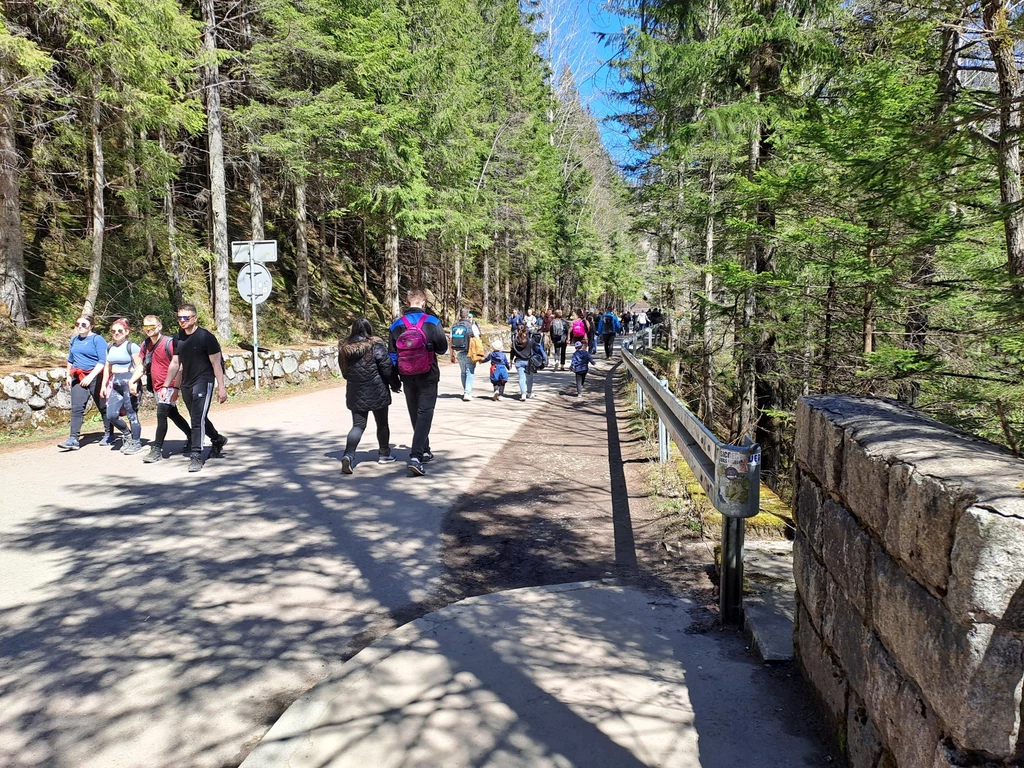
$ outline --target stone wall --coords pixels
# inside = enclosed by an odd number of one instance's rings
[[[897,402],[873,399],[821,396],[803,399],[797,413],[797,533],[793,551],[798,604],[795,638],[799,663],[829,715],[852,768],[946,768],[950,766],[1023,765],[1021,693],[1024,670],[1024,463],[999,447],[931,420]]]
[[[70,395],[65,384],[66,368],[55,368],[28,373],[13,373],[0,378],[0,433],[11,433],[68,423],[70,416]],[[260,388],[302,383],[311,380],[339,377],[336,346],[324,346],[298,350],[284,349],[260,352]],[[224,355],[226,382],[230,392],[254,387],[252,352],[229,352]],[[152,404],[152,397],[143,399],[143,408]]]

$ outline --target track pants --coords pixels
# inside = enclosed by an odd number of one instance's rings
[[[575,372],[575,378],[577,394],[578,395],[582,394],[584,389],[585,381],[588,371],[581,372]]]
[[[425,453],[430,452],[429,434],[432,423],[438,390],[438,383],[437,379],[427,380],[437,374],[430,373],[419,376],[406,376],[402,377],[403,388],[413,430],[413,438],[410,450],[410,457],[421,459]]]
[[[212,401],[215,384],[211,382],[204,382],[200,381],[193,386],[181,386],[182,399],[190,414],[191,430],[190,444],[192,456],[201,456],[204,447],[203,440],[204,434],[212,440],[219,438],[219,433],[207,417],[208,412]]]
[[[102,385],[102,376],[97,376],[87,388],[82,388],[78,382],[73,381],[70,392],[71,400],[71,412],[70,437],[75,439],[79,438],[86,408],[91,397],[101,415],[105,433],[110,433],[110,428],[105,401],[100,394],[100,389]]]

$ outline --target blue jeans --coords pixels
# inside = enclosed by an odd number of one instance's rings
[[[460,367],[460,374],[462,386],[465,394],[471,394],[474,384],[475,370],[476,364],[469,359],[467,352],[461,351],[457,353],[457,360]]]
[[[532,394],[534,374],[528,371],[529,361],[523,360],[516,360],[515,365],[517,371],[520,390],[522,394]]]

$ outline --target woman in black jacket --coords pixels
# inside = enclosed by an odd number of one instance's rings
[[[370,322],[365,317],[354,320],[350,336],[339,344],[339,364],[342,374],[347,381],[346,404],[353,416],[353,425],[347,437],[345,452],[342,459],[342,472],[349,475],[353,472],[354,454],[368,422],[368,413],[372,411],[376,425],[379,450],[378,463],[383,464],[396,461],[390,450],[390,432],[388,420],[388,409],[391,403],[392,360],[384,341],[374,336]]]

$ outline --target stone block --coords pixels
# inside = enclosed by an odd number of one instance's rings
[[[278,378],[284,376],[285,372],[283,367],[280,362],[274,362],[273,366],[270,372],[272,377]]]
[[[52,382],[63,382],[66,378],[67,373],[66,369],[58,368],[54,368],[45,372],[45,376]],[[42,378],[43,372],[40,373]]]
[[[31,408],[26,404],[13,399],[7,399],[5,400],[0,400],[0,425],[7,427],[17,427],[22,425],[31,418]]]
[[[65,387],[62,387],[58,389],[50,400],[50,406],[57,408],[63,411],[70,411],[71,407],[71,398],[69,389]]]
[[[4,393],[10,398],[22,401],[27,401],[34,393],[34,389],[31,382],[27,378],[22,375],[9,375],[0,380],[0,384]]]
[[[816,553],[820,554],[822,550],[821,529],[820,517],[823,498],[821,490],[811,475],[797,468],[797,491],[794,505],[796,526],[807,536],[809,545]]]
[[[804,535],[798,531],[793,543],[793,561],[794,579],[799,599],[816,631],[823,635],[822,619],[825,614],[827,602],[827,582],[828,576],[824,568],[816,558]]]
[[[951,574],[945,602],[955,620],[961,623],[977,622],[998,624],[1002,629],[1024,633],[1024,519],[999,514],[989,509],[971,506],[961,516],[956,528],[951,556]]]
[[[843,506],[830,500],[823,503],[821,513],[822,561],[842,591],[862,615],[870,619],[870,609],[869,605],[872,561],[870,536],[861,529],[852,514]]]
[[[795,654],[803,673],[814,691],[832,725],[837,729],[841,728],[845,725],[846,699],[848,690],[846,678],[841,668],[836,664],[824,642],[811,625],[806,611],[798,609],[794,636]]]
[[[846,726],[846,754],[849,768],[876,768],[882,754],[883,747],[873,722],[867,712],[862,701],[851,692],[849,699]]]
[[[954,622],[942,603],[902,570],[888,554],[876,547],[874,561],[877,578],[872,596],[872,614],[876,631],[895,661],[916,684],[959,745],[968,750],[985,752],[1001,758],[1012,756],[1020,730],[1021,685],[1024,674],[1024,635],[997,630],[993,625],[982,624],[963,626]]]
[[[971,504],[973,496],[962,492],[957,486],[948,486],[931,477],[923,475],[910,465],[899,463],[893,466],[890,473],[888,522],[883,540],[886,548],[920,582],[937,594],[943,594],[947,588],[954,531],[961,514]]]
[[[841,496],[850,510],[864,526],[881,539],[884,534],[888,520],[889,488],[889,476],[890,466],[883,458],[872,455],[848,433],[845,438],[843,453],[844,462],[841,485]]]
[[[832,649],[845,673],[851,690],[856,692],[863,700],[871,689],[872,683],[870,676],[872,672],[867,655],[872,645],[878,645],[879,641],[872,631],[866,626],[862,617],[848,601],[840,599],[834,602],[834,613],[831,619],[832,634],[826,638],[830,640]]]
[[[839,492],[841,484],[843,445],[843,429],[832,422],[836,415],[814,401],[818,398],[801,398],[797,407],[797,421],[795,455],[797,462],[815,478],[826,493]]]
[[[282,367],[286,375],[294,374],[298,369],[299,363],[294,354],[290,354],[282,359]]]
[[[54,389],[49,383],[41,383],[37,386],[36,391],[37,395],[47,400],[53,396]]]
[[[27,401],[28,406],[34,411],[38,411],[45,408],[47,404],[47,402],[45,398],[38,394],[33,394]]]

